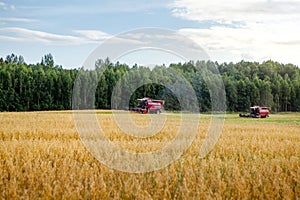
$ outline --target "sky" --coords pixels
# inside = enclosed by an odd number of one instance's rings
[[[156,27],[171,30],[192,40],[204,49],[212,61],[225,62],[238,62],[242,60],[261,62],[271,59],[285,64],[290,63],[300,66],[300,0],[210,0],[168,0],[164,1],[156,0],[149,1],[143,0],[92,0],[88,1],[80,0],[67,1],[63,0],[42,1],[38,0],[0,0],[0,57],[4,58],[10,54],[22,55],[27,63],[38,63],[45,54],[52,53],[56,65],[61,65],[65,68],[79,68],[87,58],[99,45],[118,34],[146,27]],[[165,52],[136,52],[119,59],[130,65],[134,63],[142,65],[168,64],[172,62],[179,62],[183,59],[171,54],[167,56]]]

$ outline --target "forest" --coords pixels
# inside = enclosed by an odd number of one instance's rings
[[[152,68],[137,65],[131,66],[117,62],[113,63],[107,58],[100,58],[95,64],[95,70],[88,70],[83,67],[71,69],[66,69],[59,65],[55,65],[53,57],[51,54],[44,55],[39,63],[33,64],[27,64],[22,56],[12,54],[0,59],[0,111],[29,111],[52,110],[68,110],[72,109],[72,99],[74,83],[77,77],[80,77],[79,83],[83,85],[91,85],[94,90],[88,91],[78,91],[93,94],[92,106],[97,109],[111,109],[111,97],[117,83],[121,80],[122,92],[130,96],[129,104],[125,107],[120,104],[119,109],[127,109],[134,106],[137,98],[147,97],[165,100],[165,109],[172,111],[180,110],[181,108],[176,96],[166,85],[171,85],[178,81],[178,77],[174,76],[174,72],[185,78],[192,87],[195,92],[199,107],[201,112],[207,112],[211,110],[211,94],[200,70],[209,70],[212,78],[216,73],[216,69],[218,69],[224,84],[226,95],[226,109],[230,112],[241,112],[248,111],[250,106],[257,105],[266,106],[270,108],[272,112],[279,112],[300,111],[300,70],[297,65],[289,64],[283,64],[270,60],[261,63],[257,62],[253,62],[241,61],[237,63],[221,63],[209,61],[192,61],[184,63],[175,63],[168,66],[163,65]],[[91,108],[87,105],[85,97],[91,95],[78,95],[83,96],[78,103],[78,109]],[[188,93],[184,94],[184,88],[177,88],[188,98]],[[155,79],[154,83],[142,84],[148,81]],[[135,88],[134,92],[129,92]],[[80,72],[81,76],[77,76]],[[120,101],[124,101],[121,97]]]

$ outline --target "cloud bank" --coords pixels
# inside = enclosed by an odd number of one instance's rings
[[[193,39],[205,49],[206,49],[211,56],[213,60],[228,61],[251,60],[260,61],[268,59],[273,59],[285,63],[290,62],[300,65],[300,60],[298,54],[300,50],[300,0],[247,0],[239,1],[235,0],[231,1],[225,0],[212,1],[196,0],[175,0],[171,6],[173,15],[183,19],[197,21],[201,23],[207,23],[212,25],[208,28],[186,28],[179,30],[179,32]]]

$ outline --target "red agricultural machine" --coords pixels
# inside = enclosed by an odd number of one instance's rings
[[[240,117],[253,118],[264,118],[269,117],[270,112],[268,107],[252,106],[254,107],[250,107],[250,113],[248,114],[239,114]]]
[[[161,113],[163,108],[164,102],[163,100],[154,100],[150,98],[145,97],[141,99],[137,99],[138,102],[138,106],[132,110],[143,114],[150,113],[154,113],[159,114]]]

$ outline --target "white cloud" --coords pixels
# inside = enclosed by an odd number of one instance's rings
[[[10,5],[10,10],[14,11],[15,9],[16,11],[16,7],[14,5]]]
[[[103,32],[100,31],[82,30],[73,31],[80,34],[80,36],[55,34],[41,31],[27,29],[23,28],[15,27],[8,27],[6,28],[0,28],[0,40],[8,41],[30,42],[34,42],[53,45],[73,45],[93,43],[99,43],[99,41],[103,41],[109,37],[109,35]]]
[[[219,27],[214,27],[207,29],[182,29],[178,32],[192,39],[205,49],[213,60],[230,62],[231,61],[236,62],[243,59],[245,60],[262,61],[266,59],[271,59],[286,63],[291,62],[300,66],[300,62],[298,54],[300,49],[300,40],[295,32],[286,32],[282,33],[281,30],[269,30],[263,27],[243,28],[235,29],[237,28]],[[290,38],[287,41],[284,37]],[[282,37],[282,35],[286,36]]]
[[[92,44],[98,44],[108,39],[112,39],[109,44],[114,44],[121,45],[142,44],[146,45],[146,43],[139,38],[138,34],[128,34],[118,35],[114,36],[99,30],[73,30],[74,35],[55,34],[41,31],[33,30],[17,27],[8,27],[4,28],[0,28],[0,41],[6,41],[23,42],[44,44],[68,46],[69,45]],[[5,20],[10,21],[27,21],[26,19],[18,18],[5,18]],[[143,35],[143,37],[152,37],[149,35]],[[1,17],[0,20],[1,23]]]
[[[9,5],[4,2],[0,2],[0,9],[5,10],[9,10],[13,11],[17,8],[13,5]]]
[[[38,21],[39,20],[24,18],[15,18],[11,17],[7,18],[1,18],[0,16],[0,22],[18,22],[29,23]]]
[[[74,32],[79,34],[92,41],[102,41],[109,38],[110,37],[111,37],[110,35],[104,32],[95,30],[74,30]]]
[[[7,8],[7,7],[6,3],[2,2],[0,2],[0,8],[4,10],[8,9]]]
[[[206,49],[213,59],[224,61],[238,61],[242,59],[260,61],[267,59],[271,59],[283,62],[291,62],[300,66],[300,57],[297,55],[300,50],[300,0],[247,0],[239,1],[235,0],[231,1],[225,0],[212,1],[196,0],[176,0],[172,5],[173,11],[173,15],[184,19],[197,21],[214,25],[208,28],[198,29],[193,29],[187,28],[179,30],[179,32],[193,39],[199,44]]]
[[[10,33],[14,35],[10,35],[8,36],[13,37],[21,41],[26,42],[39,42],[49,44],[72,44],[81,43],[82,39],[77,37],[71,36],[54,34],[40,31],[26,29],[24,28],[13,27],[9,28],[2,28],[1,27],[0,32]]]
[[[8,36],[0,35],[0,42],[2,40],[3,41],[7,41],[18,42],[22,42],[22,39],[20,38],[12,37]]]
[[[215,0],[211,1],[201,0],[176,0],[172,5],[174,15],[185,19],[192,20],[200,21],[209,20],[214,21],[225,24],[230,24],[236,22],[246,23],[244,24],[259,22],[261,23],[279,20],[285,20],[297,17],[299,17],[300,4],[300,0],[287,0],[283,1],[279,0],[224,0]]]

